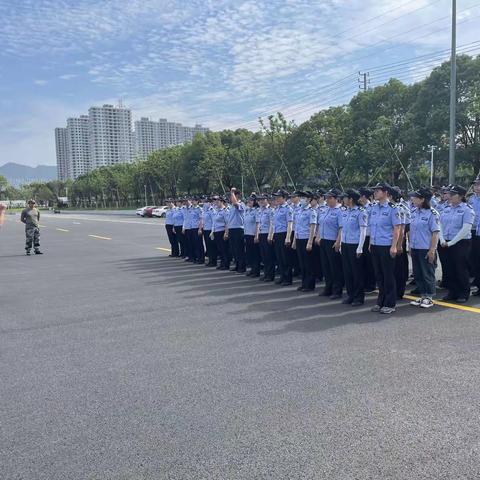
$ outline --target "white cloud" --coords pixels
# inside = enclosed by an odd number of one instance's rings
[[[77,75],[75,74],[64,74],[59,76],[59,78],[62,80],[69,80],[77,77]]]
[[[35,86],[59,85],[59,94],[70,101],[77,101],[78,92],[70,90],[73,78],[82,79],[82,108],[69,109],[47,99],[46,105],[54,105],[51,124],[63,122],[63,110],[79,115],[100,98],[112,96],[114,104],[120,96],[134,111],[134,116],[166,117],[187,124],[198,122],[214,128],[233,127],[243,124],[256,125],[258,115],[282,110],[299,123],[321,107],[347,101],[357,90],[356,71],[448,48],[450,0],[227,0],[78,0],[74,3],[63,0],[23,0],[12,6],[0,0],[0,15],[2,19],[0,60],[13,56],[28,63],[31,57],[40,58],[46,70],[36,74],[45,78],[32,81]],[[477,41],[478,0],[463,0],[459,6],[458,44]],[[400,70],[402,80],[415,79],[437,63],[426,59]],[[39,146],[43,134],[52,144],[53,132],[47,133],[40,123],[32,126],[32,143]],[[372,71],[372,82],[385,79]],[[37,109],[28,113],[29,117],[38,113]],[[84,91],[91,92],[88,99]]]

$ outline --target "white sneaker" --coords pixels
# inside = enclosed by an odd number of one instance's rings
[[[421,306],[422,300],[424,299],[418,298],[410,302],[410,305],[415,306]]]
[[[423,298],[421,301],[420,307],[423,308],[430,308],[434,306],[433,300],[430,298]]]
[[[397,310],[393,307],[382,307],[380,311],[381,314],[391,314],[395,312]]]
[[[380,312],[382,308],[381,306],[377,305],[375,305],[375,306],[371,308],[371,312]]]

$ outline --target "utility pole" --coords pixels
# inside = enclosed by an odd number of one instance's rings
[[[430,186],[433,187],[434,169],[434,151],[436,147],[432,145],[433,146],[430,146],[431,151],[430,170]]]
[[[144,188],[144,192],[145,202],[145,206],[149,205],[148,204],[147,195],[147,186],[145,183]]]
[[[456,132],[456,0],[452,0],[452,21],[451,44],[451,66],[450,89],[450,125],[449,148],[449,184],[455,184],[455,166]]]
[[[359,89],[363,90],[365,92],[367,91],[369,82],[369,74],[368,72],[362,73],[359,71],[358,73],[359,77],[358,81],[359,83]]]

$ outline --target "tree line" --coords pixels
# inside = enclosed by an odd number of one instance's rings
[[[99,168],[71,182],[50,182],[22,187],[40,200],[68,195],[74,207],[129,207],[145,204],[162,204],[165,198],[194,193],[199,194],[222,193],[234,185],[245,193],[274,190],[283,187],[290,189],[299,188],[365,186],[382,179],[407,189],[430,182],[430,146],[435,146],[434,184],[446,183],[448,175],[450,62],[446,62],[433,70],[426,79],[409,86],[393,78],[386,84],[357,94],[348,104],[321,110],[299,126],[279,113],[260,120],[259,132],[242,129],[213,132],[195,138],[191,143],[154,152],[144,161]],[[457,182],[468,186],[480,170],[480,58],[463,55],[457,58],[458,101],[457,108]]]

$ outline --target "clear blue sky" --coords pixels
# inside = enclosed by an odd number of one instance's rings
[[[244,127],[255,129],[258,115],[280,110],[300,123],[322,107],[348,101],[358,90],[357,70],[370,70],[372,86],[383,83],[391,74],[409,82],[421,78],[448,53],[431,59],[429,55],[449,48],[450,22],[450,0],[207,0],[0,0],[0,164],[10,161],[31,165],[55,163],[53,128],[64,125],[66,117],[85,113],[89,106],[122,100],[132,108],[134,116],[164,117],[187,124],[201,123],[214,129]],[[459,46],[479,40],[480,0],[460,0],[459,5]],[[374,71],[381,66],[427,54],[413,63]]]

